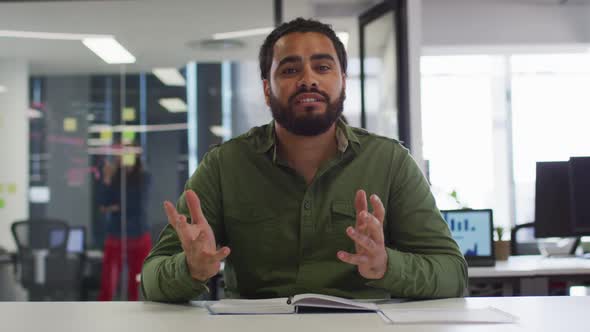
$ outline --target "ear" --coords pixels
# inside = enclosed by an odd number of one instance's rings
[[[270,107],[270,85],[270,81],[267,79],[263,79],[263,87],[265,99],[266,105]]]
[[[344,72],[342,75],[342,86],[344,91],[346,91],[346,82],[347,76]]]

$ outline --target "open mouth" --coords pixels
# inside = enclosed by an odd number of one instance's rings
[[[318,103],[325,103],[325,98],[319,94],[315,93],[303,93],[296,97],[294,101],[294,104],[306,105]]]

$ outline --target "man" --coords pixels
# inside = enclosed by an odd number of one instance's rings
[[[331,28],[319,22],[300,18],[277,27],[267,38],[260,50],[260,66],[266,103],[270,107],[274,121],[227,142],[209,151],[187,183],[176,209],[169,201],[164,203],[169,223],[143,266],[142,287],[146,299],[157,301],[187,301],[206,291],[206,281],[219,272],[221,260],[225,259],[226,296],[245,298],[281,297],[310,292],[354,298],[373,298],[396,297],[429,298],[462,296],[466,283],[467,271],[465,262],[436,206],[428,184],[411,156],[398,142],[350,127],[339,119],[342,112],[346,79],[346,51]]]

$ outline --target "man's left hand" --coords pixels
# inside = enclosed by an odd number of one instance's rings
[[[371,195],[370,200],[373,210],[372,214],[368,212],[365,190],[360,190],[356,193],[355,202],[355,207],[357,214],[355,227],[348,227],[346,230],[347,235],[354,241],[355,245],[356,253],[354,254],[343,251],[338,251],[337,256],[341,261],[351,264],[356,265],[361,276],[368,279],[382,279],[387,269],[387,260],[388,258],[384,243],[383,223],[384,219],[385,211],[383,204],[377,195]]]

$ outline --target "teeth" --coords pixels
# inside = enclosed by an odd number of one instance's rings
[[[318,101],[314,98],[306,98],[299,101],[302,103],[314,102]]]

